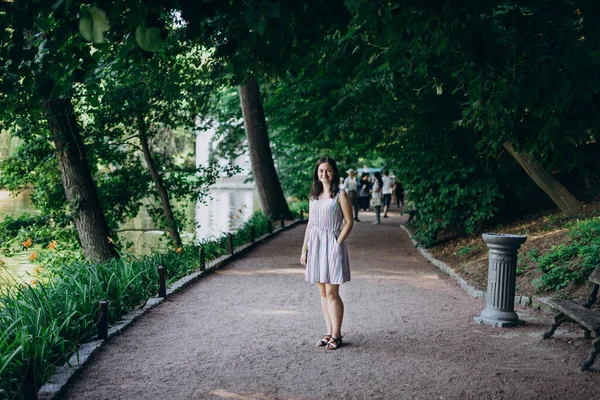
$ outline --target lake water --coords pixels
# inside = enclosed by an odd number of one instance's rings
[[[210,191],[206,204],[179,204],[174,207],[185,207],[188,223],[182,234],[182,241],[190,243],[195,236],[199,240],[213,236],[217,236],[224,232],[233,232],[242,224],[249,219],[253,212],[260,209],[257,193],[252,186],[244,183],[240,178],[236,177],[218,182]],[[134,254],[147,254],[154,248],[163,248],[170,245],[169,239],[163,236],[163,231],[157,230],[145,209],[142,209],[136,218],[129,221],[121,227],[118,233],[121,238],[133,243],[132,247],[127,250]],[[0,256],[7,266],[6,270],[0,269],[0,279],[10,277],[20,280],[30,280],[36,265],[29,260],[30,252],[24,252],[9,258]],[[36,214],[36,210],[32,206],[27,192],[13,198],[8,192],[0,191],[0,220],[6,215],[19,216],[25,213]]]

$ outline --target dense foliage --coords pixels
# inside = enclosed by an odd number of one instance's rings
[[[321,47],[314,49],[300,73],[293,72],[269,85],[266,104],[279,166],[286,189],[295,196],[303,196],[306,190],[302,183],[310,174],[310,161],[323,154],[331,155],[348,166],[359,167],[380,157],[381,163],[372,166],[390,168],[401,178],[419,215],[414,220],[418,238],[427,246],[444,234],[470,233],[487,222],[507,219],[549,204],[546,195],[531,181],[538,176],[527,176],[505,149],[507,143],[551,173],[546,179],[562,183],[580,198],[595,196],[599,173],[597,159],[598,103],[599,28],[592,22],[597,12],[590,1],[562,2],[557,6],[524,2],[421,2],[397,3],[358,0],[346,2],[353,15],[348,30],[332,33]]]

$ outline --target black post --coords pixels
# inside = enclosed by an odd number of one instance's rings
[[[163,266],[159,265],[157,269],[158,270],[159,280],[159,284],[158,297],[160,297],[164,298],[167,296],[166,293],[166,287],[165,270]]]
[[[285,226],[285,220],[283,216],[281,218],[281,228],[284,228]]]
[[[38,393],[37,389],[35,372],[35,368],[34,364],[32,360],[24,360],[23,367],[22,365],[24,378],[22,387],[23,389],[23,400],[38,400]]]
[[[250,243],[254,243],[255,241],[255,229],[253,225],[251,225],[249,229],[250,241]]]
[[[235,254],[234,253],[233,239],[233,235],[231,233],[227,233],[228,247],[228,253],[231,255]]]
[[[108,313],[109,311],[108,306],[108,302],[102,299],[99,303],[99,309],[98,332],[98,338],[102,340],[108,339]]]
[[[203,246],[200,246],[200,272],[205,271],[206,267],[205,258],[205,251]]]
[[[301,208],[300,213],[300,219],[303,220],[304,218],[303,211]]]
[[[271,218],[269,217],[268,221],[267,222],[267,232],[270,234],[274,233],[273,232],[273,226]]]

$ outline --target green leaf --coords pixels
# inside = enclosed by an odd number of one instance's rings
[[[80,33],[87,42],[102,43],[104,40],[104,33],[110,29],[110,25],[105,12],[95,6],[91,6],[87,12],[83,12],[79,22],[79,29]]]
[[[91,96],[90,98],[89,96],[89,101],[92,106],[97,108],[100,107],[100,104],[97,97],[95,96]]]
[[[46,31],[50,29],[52,24],[52,22],[50,18],[48,17],[46,18],[39,18],[36,22],[37,27],[41,30],[44,31]]]
[[[258,32],[260,36],[264,36],[267,30],[268,26],[268,21],[264,18],[262,18],[259,23],[257,27],[257,32]]]
[[[281,17],[280,7],[279,3],[272,3],[271,6],[266,9],[265,15],[271,18],[277,18]]]
[[[162,44],[161,33],[158,28],[154,27],[147,28],[143,26],[139,26],[136,30],[136,41],[140,48],[146,51],[155,52],[159,49]]]

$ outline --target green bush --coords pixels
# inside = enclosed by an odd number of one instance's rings
[[[441,232],[447,231],[461,233],[472,234],[479,230],[484,222],[490,220],[497,211],[496,202],[500,195],[497,187],[492,180],[477,177],[472,167],[462,167],[455,169],[432,168],[426,171],[431,175],[426,181],[422,181],[412,186],[409,196],[416,206],[418,214],[412,221],[416,229],[415,237],[425,247],[433,245]]]
[[[570,243],[552,247],[550,252],[536,257],[538,268],[542,273],[541,277],[535,280],[535,285],[542,290],[558,290],[564,288],[570,283],[582,283],[586,281],[593,269],[600,265],[600,217],[578,222],[569,231]]]
[[[62,243],[72,243],[74,247],[78,246],[77,234],[73,227],[72,220],[66,219],[61,221],[47,216],[31,215],[26,214],[17,218],[7,215],[0,223],[0,247],[3,253],[8,256],[12,255],[20,246],[19,244],[31,238],[34,243],[42,243],[47,244],[54,240],[60,241]]]
[[[296,200],[298,201],[293,201],[290,205],[290,210],[292,214],[295,219],[300,219],[300,211],[302,211],[305,219],[308,216],[309,204],[308,200],[302,200],[304,201]]]

